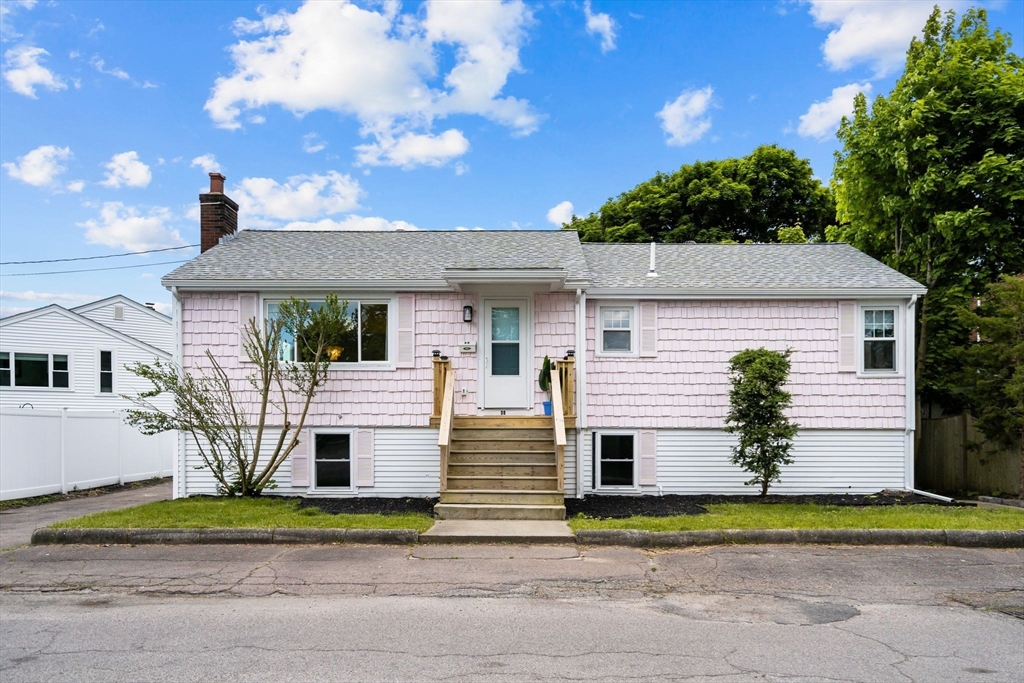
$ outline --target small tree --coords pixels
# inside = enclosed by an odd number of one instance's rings
[[[744,350],[730,360],[730,410],[726,418],[725,432],[739,435],[739,442],[733,449],[732,462],[755,475],[746,485],[761,485],[761,496],[767,495],[770,484],[780,480],[781,466],[791,464],[790,450],[799,426],[788,419],[784,412],[791,404],[791,394],[782,389],[788,380],[792,349],[780,352],[760,348]]]
[[[153,383],[153,389],[134,396],[124,396],[138,407],[128,411],[126,420],[146,435],[177,429],[192,436],[204,464],[216,478],[221,495],[258,496],[266,489],[275,487],[274,474],[298,444],[313,397],[327,381],[330,358],[327,348],[352,333],[352,321],[345,313],[348,306],[329,293],[322,305],[312,308],[307,301],[293,298],[281,304],[278,316],[261,324],[254,317],[243,323],[243,352],[255,369],[245,378],[256,396],[253,406],[245,386],[234,380],[210,351],[206,350],[207,367],[192,372],[158,361],[149,366],[138,361],[128,369]],[[295,362],[282,359],[282,336],[287,332],[297,343]],[[168,393],[173,399],[173,407],[165,410],[153,404],[151,398]],[[295,423],[291,407],[296,401],[301,406]],[[266,440],[268,430],[280,432]]]
[[[962,322],[977,331],[978,341],[970,345],[967,351],[964,375],[969,405],[976,419],[978,428],[989,438],[1007,447],[1020,449],[1021,465],[1020,497],[1024,499],[1024,276],[1015,277],[1004,275],[1000,280],[989,285],[980,307],[975,311],[962,311]]]
[[[779,243],[804,244],[809,242],[800,224],[790,227],[780,227],[777,232],[778,239]]]

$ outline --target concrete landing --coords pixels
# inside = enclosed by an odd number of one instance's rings
[[[565,521],[535,520],[438,520],[431,529],[418,535],[421,543],[495,543],[574,544],[577,540]]]

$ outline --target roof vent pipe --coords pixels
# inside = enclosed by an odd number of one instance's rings
[[[657,277],[656,266],[656,261],[655,242],[652,241],[650,245],[650,259],[649,270],[646,277]]]

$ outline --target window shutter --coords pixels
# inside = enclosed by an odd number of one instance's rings
[[[362,429],[355,432],[356,487],[374,487],[374,431]]]
[[[656,302],[640,303],[640,332],[639,355],[642,357],[652,357],[656,356],[657,350],[657,310],[658,306]]]
[[[309,462],[310,448],[310,444],[312,435],[309,429],[303,429],[299,435],[299,442],[292,451],[290,455],[291,463],[291,484],[293,488],[307,488],[310,484]]]
[[[639,456],[639,486],[652,486],[657,485],[657,432],[653,430],[642,430],[640,433]]]
[[[258,298],[257,294],[253,293],[239,293],[238,349],[240,362],[249,362],[244,345],[246,327],[250,319],[257,318]]]
[[[405,368],[411,368],[415,366],[415,331],[414,327],[415,295],[401,295],[397,297],[398,312],[397,347],[398,345],[396,367]]]
[[[839,306],[839,372],[856,372],[856,354],[857,322],[856,318],[857,306],[856,302],[840,301]]]

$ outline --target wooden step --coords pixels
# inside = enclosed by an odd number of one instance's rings
[[[518,463],[540,465],[556,465],[556,457],[554,451],[518,450],[497,451],[452,449],[449,456],[449,464],[514,464]]]
[[[452,441],[539,441],[552,442],[554,437],[552,428],[540,429],[527,429],[494,427],[492,428],[452,428]]]
[[[492,477],[470,476],[452,476],[450,473],[447,479],[448,490],[492,490],[515,491],[558,491],[557,476],[508,476]]]
[[[453,439],[451,443],[452,450],[463,451],[486,451],[498,452],[517,451],[554,452],[555,448],[553,438],[546,440],[525,441],[485,440],[469,440]]]
[[[564,505],[564,494],[556,491],[503,490],[485,489],[446,491],[440,494],[440,503],[472,503],[490,505]]]
[[[553,418],[545,416],[454,416],[453,421],[453,428],[507,427],[514,428],[553,428]]]
[[[450,503],[439,503],[434,506],[434,515],[440,519],[495,520],[564,520],[566,514],[564,505],[493,505]]]
[[[504,477],[520,477],[524,476],[533,477],[539,476],[548,477],[556,476],[556,463],[506,462],[488,462],[466,463],[449,461],[448,476],[499,478]]]

